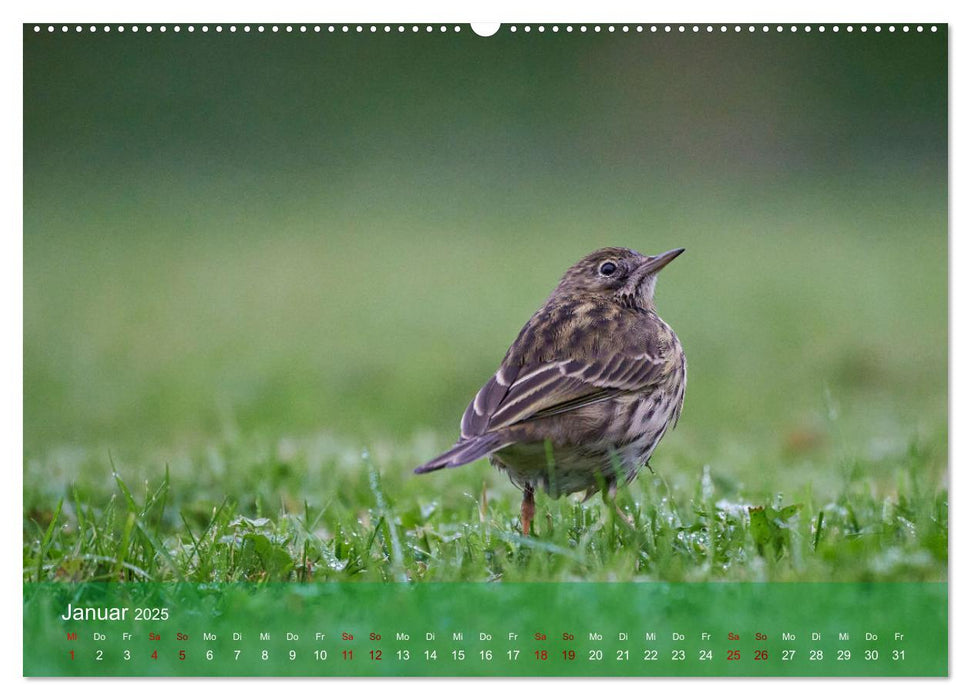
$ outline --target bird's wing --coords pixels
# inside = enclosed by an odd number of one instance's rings
[[[508,370],[502,369],[485,384],[467,408],[462,421],[462,437],[468,437],[529,420],[557,414],[609,399],[621,393],[643,391],[656,383],[663,372],[668,358],[646,354],[632,355],[620,353],[587,362],[571,359],[555,361],[520,370],[514,380],[509,381]]]
[[[507,395],[511,387],[516,380],[518,373],[514,366],[505,362],[498,371],[486,382],[466,409],[461,422],[461,437],[465,439],[484,434],[489,428],[490,419]]]

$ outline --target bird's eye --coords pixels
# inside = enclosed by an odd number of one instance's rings
[[[600,275],[608,276],[612,275],[616,271],[617,267],[615,263],[609,261],[604,263],[600,266],[599,271]]]

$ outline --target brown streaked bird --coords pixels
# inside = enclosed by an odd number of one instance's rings
[[[615,491],[619,476],[630,482],[647,463],[666,430],[677,423],[683,404],[686,382],[686,360],[678,337],[656,312],[654,294],[658,272],[684,251],[683,247],[650,257],[626,248],[603,248],[590,254],[568,269],[542,307],[532,316],[508,350],[497,372],[484,384],[462,416],[460,439],[451,449],[414,470],[417,474],[460,466],[486,456],[523,491],[521,518],[523,534],[528,535],[535,510],[534,491],[540,487],[553,498],[585,490],[587,499],[599,490]]]

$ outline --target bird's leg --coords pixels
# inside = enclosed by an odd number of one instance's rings
[[[534,491],[531,485],[525,484],[523,491],[523,498],[521,508],[521,519],[522,529],[524,536],[529,536],[531,523],[533,519],[535,511]]]
[[[631,530],[635,530],[635,525],[633,519],[622,511],[616,500],[617,488],[616,480],[610,484],[606,493],[604,493],[604,499],[609,501],[616,513],[620,518]]]

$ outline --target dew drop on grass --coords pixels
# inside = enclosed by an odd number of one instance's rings
[[[706,464],[703,468],[702,479],[701,477],[702,497],[703,501],[708,502],[712,500],[714,496],[714,485],[711,477],[710,466]]]

